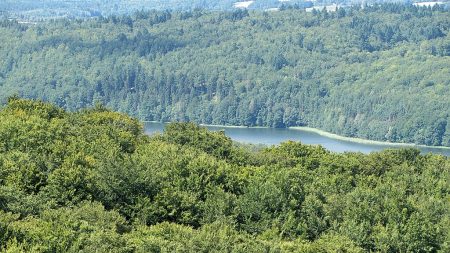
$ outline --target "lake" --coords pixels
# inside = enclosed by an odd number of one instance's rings
[[[336,152],[356,152],[369,153],[374,151],[378,151],[389,148],[403,148],[406,146],[398,146],[378,144],[371,144],[361,143],[344,140],[340,140],[320,135],[320,134],[308,131],[296,129],[261,128],[241,128],[221,126],[206,126],[209,130],[216,131],[224,130],[226,135],[230,137],[232,140],[243,143],[257,144],[276,145],[282,142],[290,140],[295,141],[299,141],[305,144],[316,145],[318,144],[331,151]],[[150,135],[163,132],[165,124],[161,123],[147,122],[145,125],[145,132]],[[430,152],[450,156],[450,149],[444,149],[433,147],[416,146],[424,153],[428,153]]]

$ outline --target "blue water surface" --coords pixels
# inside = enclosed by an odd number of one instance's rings
[[[357,152],[368,153],[390,148],[405,148],[405,146],[398,146],[374,144],[368,144],[342,140],[339,140],[327,137],[311,132],[302,130],[294,129],[262,128],[240,128],[220,126],[207,126],[208,130],[217,131],[224,130],[225,134],[235,141],[243,143],[257,144],[276,145],[282,142],[290,140],[295,141],[299,141],[305,144],[320,145],[329,150],[335,152]],[[145,123],[145,130],[148,135],[163,132],[165,124],[161,123],[147,122],[149,123]],[[450,156],[450,149],[444,149],[433,147],[416,146],[424,153],[428,153],[430,152]]]

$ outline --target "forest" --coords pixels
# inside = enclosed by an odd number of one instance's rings
[[[444,156],[431,154],[423,155],[416,149],[387,150],[366,155],[361,153],[332,153],[319,146],[309,146],[289,141],[277,146],[256,148],[234,143],[222,132],[211,132],[192,123],[171,123],[162,135],[146,136],[140,121],[123,114],[111,111],[99,104],[90,108],[72,112],[47,103],[10,97],[0,111],[0,251],[9,252],[281,252],[450,252],[450,160]]]
[[[168,10],[183,10],[187,11],[196,9],[215,10],[237,10],[235,4],[242,1],[234,0],[111,0],[107,1],[103,0],[78,0],[74,1],[60,0],[3,0],[0,3],[0,10],[7,12],[9,17],[25,20],[37,20],[59,18],[87,18],[101,16],[106,16],[124,14],[130,14],[136,11],[145,10],[157,10],[161,11]],[[248,9],[254,9],[263,10],[285,6],[290,6],[300,8],[310,7],[314,4],[310,1],[296,0],[286,0],[282,1],[276,0],[256,0],[249,4]],[[323,3],[332,1],[326,0]],[[342,3],[348,1],[344,0]]]
[[[244,0],[107,0],[38,0],[2,0],[0,3],[0,12],[3,11],[7,13],[9,17],[25,20],[38,20],[60,18],[69,18],[73,19],[124,14],[130,14],[135,11],[146,10],[157,10],[161,11],[168,10],[178,10],[191,11],[197,9],[220,11],[226,11],[235,10],[239,8],[243,9],[258,10],[273,10],[277,8],[293,7],[303,9],[314,6],[321,6],[335,4],[342,6],[385,3],[393,2],[402,3],[411,3],[411,1],[403,0],[317,0],[313,1],[307,0],[254,0],[250,1]],[[448,3],[440,2],[444,4],[448,6]],[[243,3],[243,7],[239,5]]]
[[[192,11],[138,11],[133,14],[73,20],[63,19],[27,24],[5,19],[0,22],[0,103],[4,104],[9,96],[39,99],[51,102],[69,111],[74,111],[100,103],[116,111],[127,113],[139,120],[206,123],[210,124],[277,127],[308,126],[346,136],[385,141],[413,143],[440,146],[450,146],[450,12],[443,7],[423,8],[400,4],[384,4],[364,7],[340,8],[337,12],[315,11],[310,13],[294,8],[286,8],[276,12],[243,10],[216,12],[197,9]]]

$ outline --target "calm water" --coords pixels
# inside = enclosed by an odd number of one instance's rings
[[[259,128],[239,128],[207,126],[207,128],[214,131],[224,130],[226,135],[238,142],[256,144],[274,145],[288,140],[299,141],[305,144],[319,144],[331,151],[338,152],[344,152],[349,151],[367,153],[382,150],[388,148],[395,148],[394,146],[371,144],[364,144],[348,141],[338,140],[322,136],[316,133],[301,130],[291,129]],[[145,128],[147,134],[162,133],[164,129],[164,123],[151,123],[146,123]],[[429,147],[418,147],[424,154],[429,152],[443,154],[450,157],[450,149],[441,149]]]

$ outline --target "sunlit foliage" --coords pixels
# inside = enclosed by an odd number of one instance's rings
[[[440,155],[422,155],[415,149],[391,150],[366,155],[358,153],[336,154],[319,147],[290,142],[256,151],[235,145],[222,132],[209,132],[204,128],[188,123],[170,124],[163,135],[149,137],[144,134],[141,124],[128,116],[110,111],[100,106],[76,112],[68,112],[50,104],[14,98],[0,111],[0,249],[6,252],[378,252],[448,252],[450,235],[449,203],[450,191],[450,160]]]

